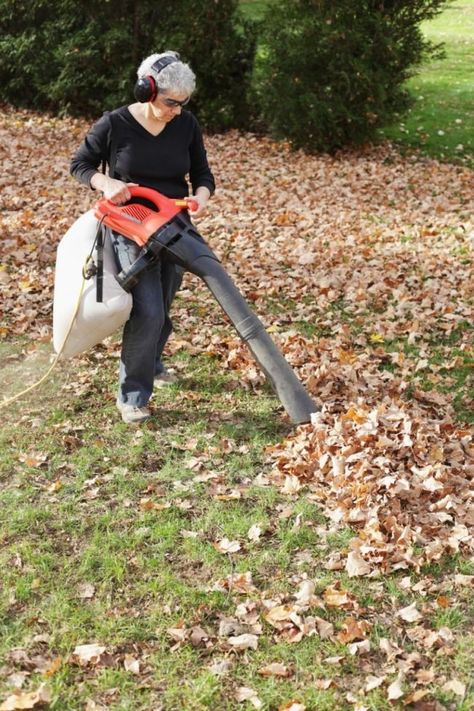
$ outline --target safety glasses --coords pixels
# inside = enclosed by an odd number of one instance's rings
[[[170,108],[183,107],[189,103],[190,97],[188,97],[184,100],[180,101],[159,95],[159,97],[160,101],[168,107]]]

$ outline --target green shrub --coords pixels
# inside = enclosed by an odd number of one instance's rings
[[[192,66],[198,77],[198,88],[192,107],[206,128],[217,129],[246,125],[247,115],[245,99],[250,81],[256,33],[237,14],[237,0],[171,0],[167,2],[120,0],[91,3],[84,0],[0,0],[0,80],[3,90],[3,99],[17,105],[63,113],[96,116],[104,110],[133,101],[133,88],[138,64],[148,54],[174,48]]]
[[[376,128],[389,122],[395,114],[408,108],[409,97],[402,84],[425,56],[437,49],[424,40],[419,27],[421,21],[438,13],[447,0],[315,0],[276,0],[266,13],[258,60],[256,65],[254,86],[265,125],[275,136],[288,138],[294,146],[316,151],[332,151],[344,145],[363,142],[374,137]]]
[[[238,0],[199,0],[181,0],[175,4],[179,7],[164,35],[164,45],[178,49],[190,64],[197,75],[197,90],[192,100],[191,108],[206,128],[217,130],[233,127],[247,128],[249,124],[249,113],[247,97],[250,86],[256,42],[256,24],[244,19],[238,11]]]

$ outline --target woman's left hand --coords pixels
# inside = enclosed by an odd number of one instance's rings
[[[189,208],[189,214],[194,217],[199,216],[206,208],[210,195],[210,193],[208,189],[204,187],[201,187],[197,189],[196,193],[190,197],[190,201],[193,201]],[[197,207],[196,209],[191,209]]]

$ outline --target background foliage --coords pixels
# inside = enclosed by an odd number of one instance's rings
[[[419,25],[422,20],[431,17],[440,10],[445,0],[340,0],[336,3],[326,0],[279,0],[268,9],[263,26],[263,48],[255,75],[255,84],[265,123],[277,136],[289,138],[293,144],[311,150],[332,150],[347,144],[364,141],[373,136],[375,128],[390,122],[396,112],[408,108],[410,99],[402,85],[423,57],[437,49],[422,37]]]
[[[53,2],[49,0],[0,0],[0,81],[4,89],[3,98],[16,105],[53,111],[62,114],[95,116],[105,110],[132,101],[136,69],[142,59],[153,52],[171,48],[180,52],[184,61],[189,62],[201,80],[191,107],[208,129],[218,130],[241,125],[246,112],[245,103],[255,45],[254,34],[248,22],[240,18],[237,11],[237,0],[217,0],[211,3],[186,0],[160,3],[134,0],[120,0],[92,4],[86,0]]]
[[[17,105],[50,110],[60,114],[97,115],[103,111],[131,101],[136,68],[143,57],[159,49],[177,49],[196,71],[200,83],[191,108],[209,131],[234,127],[259,130],[289,139],[292,145],[310,150],[333,150],[345,144],[361,142],[375,136],[377,128],[386,124],[409,106],[409,98],[403,84],[423,58],[437,49],[421,35],[420,22],[435,15],[447,0],[326,0],[273,0],[259,21],[242,18],[237,0],[176,0],[157,3],[146,0],[121,0],[91,4],[85,0],[31,0],[0,0],[0,80],[4,89],[4,99]]]

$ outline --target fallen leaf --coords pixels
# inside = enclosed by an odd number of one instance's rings
[[[18,689],[22,688],[25,682],[30,675],[30,672],[16,672],[11,674],[7,678],[7,683],[10,687]]]
[[[283,494],[292,495],[297,493],[303,488],[301,483],[297,476],[291,475],[286,475],[284,484],[280,490]]]
[[[371,572],[371,568],[369,564],[365,561],[358,551],[350,551],[347,557],[346,567],[346,571],[350,577],[361,576],[367,575]]]
[[[58,656],[52,660],[48,667],[44,670],[43,674],[47,677],[51,677],[52,676],[58,672],[62,665],[62,658]]]
[[[402,683],[403,679],[400,674],[395,681],[388,687],[387,694],[389,700],[396,700],[400,698],[405,694],[402,688]]]
[[[153,510],[158,511],[169,509],[171,506],[171,502],[161,503],[155,502],[151,499],[146,497],[140,499],[139,506],[142,511],[149,511]]]
[[[323,592],[323,598],[326,604],[331,607],[346,607],[350,605],[351,601],[350,594],[346,590],[338,588],[334,586],[330,586]]]
[[[253,634],[244,634],[237,636],[228,638],[228,641],[231,646],[238,651],[243,651],[247,649],[252,649],[256,650],[258,645],[258,637]]]
[[[261,525],[255,524],[253,525],[252,525],[248,532],[247,536],[248,536],[249,540],[256,542],[259,540],[262,533],[262,530],[260,526]]]
[[[466,685],[457,679],[453,679],[448,681],[441,687],[443,691],[452,692],[460,697],[464,697],[466,692]]]
[[[343,629],[337,635],[337,639],[344,644],[358,640],[364,640],[370,630],[371,626],[366,620],[358,620],[352,617],[347,617],[343,623]]]
[[[167,628],[166,632],[171,638],[177,642],[182,642],[186,641],[189,635],[189,630],[185,627],[185,623],[181,622],[180,624],[174,627]]]
[[[225,578],[216,582],[211,589],[214,590],[218,590],[222,591],[231,590],[236,593],[246,594],[255,590],[252,580],[252,575],[250,571],[239,574],[231,574]]]
[[[232,663],[230,659],[218,659],[212,662],[212,664],[208,667],[207,667],[211,674],[215,676],[221,676],[227,673],[232,667]]]
[[[264,615],[264,619],[270,624],[278,629],[281,625],[279,623],[291,620],[291,615],[297,612],[297,608],[293,605],[286,604],[288,605],[278,605],[272,608]]]
[[[83,667],[89,664],[94,665],[98,664],[102,655],[105,651],[106,647],[98,644],[92,643],[93,644],[77,645],[72,654],[73,660]]]
[[[219,541],[213,544],[214,548],[219,552],[225,554],[229,554],[238,552],[241,548],[240,542],[236,541],[232,541],[227,538],[224,538]]]
[[[340,655],[336,655],[338,656],[333,656],[324,658],[323,661],[325,664],[334,665],[339,665],[340,663],[344,658],[344,656]]]
[[[315,688],[321,690],[326,690],[334,686],[336,686],[335,681],[332,679],[315,679],[314,684]]]
[[[92,599],[95,594],[95,586],[90,583],[83,583],[79,584],[77,588],[78,596],[81,599]]]
[[[135,675],[140,675],[140,661],[132,655],[126,654],[124,658],[124,662],[123,662],[125,670]]]
[[[275,662],[267,665],[258,669],[257,673],[265,677],[270,677],[274,676],[276,677],[287,678],[292,676],[293,672],[287,667],[281,663]]]
[[[51,695],[49,690],[42,684],[36,691],[30,692],[24,692],[18,691],[6,698],[0,707],[0,711],[15,711],[19,709],[32,709],[36,707],[43,706],[51,701]]]
[[[301,582],[298,592],[295,594],[295,598],[298,605],[302,607],[308,607],[314,602],[315,598],[314,594],[315,592],[315,583],[310,580],[305,580]]]
[[[281,706],[278,709],[278,711],[306,711],[307,706],[297,700],[293,700]]]
[[[249,701],[255,709],[261,709],[263,705],[258,697],[256,692],[252,689],[247,687],[239,687],[235,693],[235,699],[241,703],[245,701]]]
[[[406,607],[399,610],[396,615],[402,619],[407,622],[416,622],[421,620],[423,615],[419,612],[416,607],[416,603],[412,603],[412,604]]]
[[[84,711],[107,711],[107,707],[104,706],[90,699],[88,699],[84,708]]]
[[[331,639],[334,634],[334,628],[333,624],[321,618],[316,616],[314,619],[315,621],[318,633],[321,639]]]
[[[454,579],[454,584],[457,586],[469,586],[473,585],[474,587],[474,575],[455,574]]]
[[[376,688],[377,688],[383,684],[386,678],[386,676],[378,677],[371,675],[369,675],[366,679],[365,691],[368,692]]]
[[[365,640],[349,644],[347,648],[350,654],[354,656],[354,655],[359,654],[359,655],[366,654],[370,652],[371,648],[370,640]]]
[[[180,533],[183,538],[191,538],[195,539],[200,537],[202,534],[202,532],[183,529],[181,529]]]

